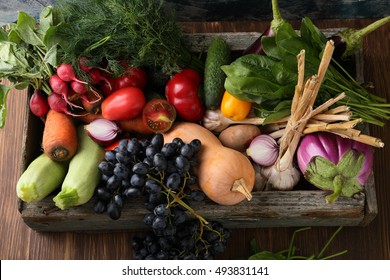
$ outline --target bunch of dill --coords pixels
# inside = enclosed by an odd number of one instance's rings
[[[108,69],[114,73],[121,69],[118,60],[126,60],[133,66],[153,67],[159,69],[165,74],[171,74],[185,67],[190,67],[203,73],[204,62],[191,53],[183,41],[181,28],[175,20],[174,12],[167,10],[163,1],[155,0],[57,0],[58,8],[63,15],[68,26],[59,31],[64,41],[62,45],[65,51],[65,60],[76,62],[80,56],[86,56],[91,60],[90,65],[97,65],[104,62]]]

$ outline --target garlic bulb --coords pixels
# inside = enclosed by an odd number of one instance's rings
[[[292,165],[290,165],[287,169],[283,170],[280,170],[276,167],[279,166],[275,164],[269,167],[265,167],[261,169],[262,174],[268,179],[267,185],[268,184],[274,189],[288,191],[288,190],[292,190],[295,185],[299,182],[301,174],[299,170]]]

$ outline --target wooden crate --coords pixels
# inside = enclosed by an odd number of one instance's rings
[[[244,201],[234,206],[224,206],[218,205],[208,200],[201,202],[191,203],[195,211],[208,220],[216,220],[221,222],[228,228],[288,227],[315,226],[366,226],[377,216],[377,205],[373,174],[365,185],[365,192],[350,198],[340,197],[337,201],[330,205],[325,202],[325,197],[328,193],[317,189],[309,190],[275,191],[254,192],[252,201]],[[142,220],[147,211],[142,206],[144,201],[140,199],[125,205],[120,219],[115,221],[110,219],[107,214],[96,214],[93,209],[94,198],[87,204],[66,210],[60,210],[54,206],[52,199],[54,194],[37,203],[26,203],[19,200],[19,210],[25,223],[34,230],[55,232],[64,231],[116,231],[146,229]],[[225,38],[233,51],[241,51],[245,46],[249,46],[260,34],[252,31],[252,33],[216,33],[190,34],[186,35],[192,43],[192,50],[196,52],[207,46],[213,36],[221,36]],[[24,170],[31,161],[41,153],[40,144],[43,128],[42,122],[27,110],[24,138],[23,163],[22,170]],[[357,80],[362,81],[363,66],[361,56],[357,53],[350,69],[356,73]],[[326,30],[325,34],[333,34],[336,30]]]

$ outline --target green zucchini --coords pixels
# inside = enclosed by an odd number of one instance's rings
[[[22,200],[29,203],[37,202],[41,200],[58,188],[59,188],[66,175],[68,166],[68,162],[62,162],[54,161],[45,154],[43,153],[30,163],[26,170],[22,174],[17,182],[16,191],[18,197]]]
[[[81,125],[77,128],[78,138],[78,149],[76,153],[70,161],[69,168],[61,187],[61,191],[53,198],[55,205],[61,209],[66,209],[75,206],[81,205],[87,202],[92,198],[94,191],[100,180],[100,171],[97,165],[104,159],[104,149],[90,138],[85,130],[83,125]]]
[[[220,37],[214,37],[211,42],[208,48],[205,64],[204,77],[204,98],[205,104],[208,109],[215,109],[219,108],[225,89],[224,88],[224,83],[226,75],[221,68],[221,66],[229,64],[231,61],[231,53],[230,48],[224,39]]]

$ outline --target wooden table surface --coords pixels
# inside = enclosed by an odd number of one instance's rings
[[[15,189],[16,183],[21,173],[22,143],[22,132],[25,121],[26,99],[26,92],[14,92],[9,93],[7,103],[8,107],[6,125],[0,132],[0,259],[102,259],[132,259],[131,239],[135,236],[140,236],[144,232],[86,233],[76,233],[72,232],[58,233],[43,233],[35,232],[25,225],[18,211]],[[344,227],[332,243],[325,254],[331,254],[345,249],[349,251],[338,259],[390,259],[390,236],[389,232],[390,220],[390,171],[387,165],[390,157],[390,122],[384,127],[371,127],[371,134],[381,138],[386,144],[384,148],[375,150],[375,181],[378,206],[378,215],[368,227]],[[365,38],[363,46],[364,66],[364,77],[366,82],[372,82],[375,86],[371,92],[390,100],[390,24],[377,30]],[[223,255],[219,255],[218,259],[238,259],[247,258],[250,253],[250,241],[255,237],[261,249],[275,251],[287,248],[292,234],[298,228],[262,228],[258,229],[234,229],[226,251]],[[302,232],[296,237],[297,254],[308,255],[317,253],[336,229],[332,227],[314,227],[310,230]],[[268,23],[262,22],[249,22],[231,23],[224,23],[208,23],[184,24],[186,30],[193,31],[221,32],[226,31],[263,31]],[[360,28],[374,20],[362,19],[360,20],[350,20],[314,21],[321,28],[353,27]]]

